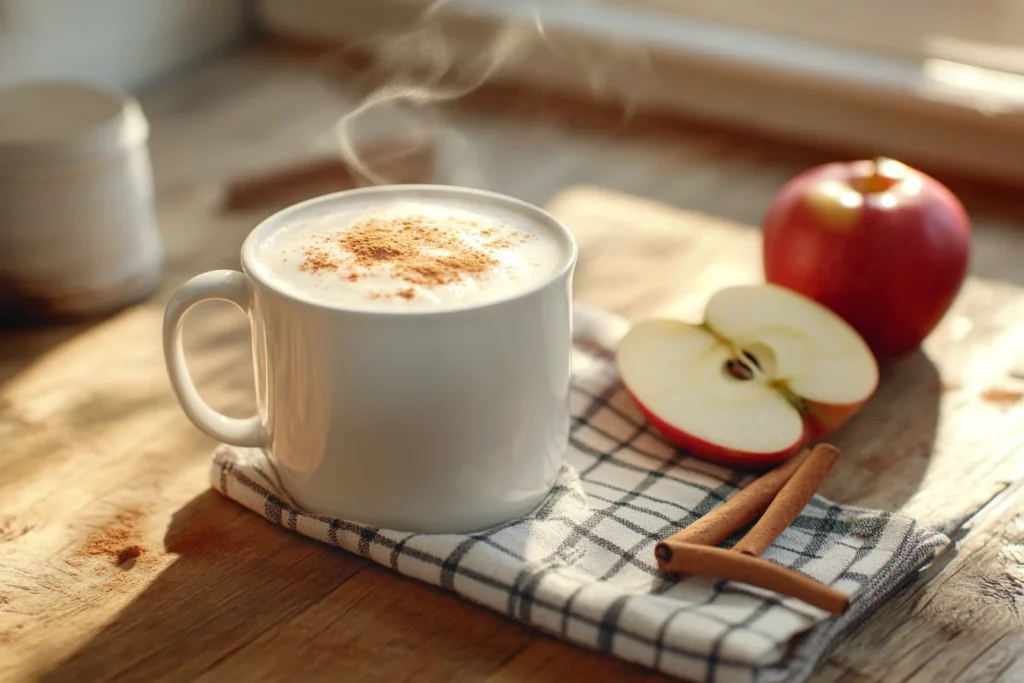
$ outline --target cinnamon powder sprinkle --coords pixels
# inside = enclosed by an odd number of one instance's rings
[[[483,275],[499,266],[500,262],[494,255],[495,250],[510,247],[513,241],[505,237],[494,237],[496,231],[490,227],[477,231],[477,235],[490,239],[482,244],[474,244],[460,237],[458,232],[449,228],[457,225],[476,226],[476,223],[452,220],[442,222],[432,221],[420,216],[411,216],[393,220],[371,219],[331,236],[321,237],[319,245],[308,247],[304,253],[305,259],[299,269],[310,272],[339,271],[348,281],[356,281],[382,266],[387,266],[391,276],[411,285],[428,287],[452,284],[466,277]],[[417,294],[412,286],[389,293],[409,300]],[[349,256],[336,255],[328,249],[332,242]],[[376,294],[373,298],[382,298],[390,294]],[[524,241],[532,236],[523,234]]]
[[[305,258],[299,269],[303,271],[317,272],[324,270],[337,271],[341,262],[322,247],[307,247],[304,252]]]
[[[374,292],[369,295],[371,299],[376,300],[390,299],[396,296],[409,300],[410,300],[416,297],[416,290],[411,287],[391,292]]]
[[[989,388],[980,393],[980,397],[986,402],[1005,405],[1013,404],[1021,401],[1024,397],[1024,392],[999,388]]]
[[[108,558],[115,567],[125,565],[130,561],[141,557],[147,551],[140,543],[140,535],[136,528],[137,523],[143,512],[137,509],[131,509],[120,513],[111,521],[106,524],[98,531],[91,534],[84,545],[75,552],[80,555]]]
[[[139,545],[131,545],[123,548],[118,552],[115,563],[118,565],[122,565],[130,560],[137,558],[142,554],[143,550]]]
[[[367,269],[387,263],[391,265],[393,275],[411,284],[429,286],[449,284],[457,281],[466,275],[480,275],[497,266],[498,262],[489,251],[476,248],[449,232],[418,217],[410,217],[393,221],[369,220],[337,236],[337,242],[346,251],[352,254],[356,265]]]

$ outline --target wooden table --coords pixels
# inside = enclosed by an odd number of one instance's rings
[[[153,94],[147,100],[168,256],[166,284],[152,299],[99,323],[0,334],[0,681],[338,680],[343,681],[667,681],[658,674],[561,643],[476,606],[361,559],[277,528],[208,490],[207,471],[213,442],[194,429],[176,405],[165,378],[160,345],[161,311],[172,289],[193,273],[237,265],[239,244],[262,213],[218,214],[219,180],[228,173],[304,144],[301,129],[322,114],[275,98],[236,73]],[[973,278],[925,350],[889,368],[877,396],[836,438],[846,455],[823,493],[838,501],[902,511],[957,535],[960,551],[950,553],[843,641],[814,678],[818,683],[1024,681],[1024,636],[1018,602],[1024,592],[1024,410],[1011,393],[1023,389],[1024,293],[1019,287]],[[582,249],[575,296],[636,319],[653,314],[697,316],[709,294],[721,285],[758,280],[758,233],[747,227],[629,196],[583,186],[561,193],[549,205],[576,233]],[[229,308],[210,305],[195,313],[186,336],[191,368],[206,396],[215,405],[239,416],[252,410],[252,378],[244,319]],[[256,144],[269,122],[296,124],[266,144]],[[116,566],[116,551],[133,544],[141,554]]]

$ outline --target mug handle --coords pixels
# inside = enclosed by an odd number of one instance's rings
[[[187,369],[182,341],[183,318],[192,307],[206,301],[221,300],[233,303],[249,316],[249,299],[246,275],[240,272],[231,270],[217,270],[198,275],[183,284],[175,293],[166,308],[163,327],[163,349],[170,383],[186,416],[204,433],[226,444],[245,447],[263,447],[266,442],[258,415],[242,419],[228,417],[210,407],[201,397]]]

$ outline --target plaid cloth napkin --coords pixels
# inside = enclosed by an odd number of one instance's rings
[[[275,475],[273,466],[261,450],[220,446],[213,455],[212,484],[217,490],[275,524],[363,556],[402,573],[439,586],[547,633],[687,680],[723,682],[801,681],[808,677],[834,640],[866,615],[950,542],[944,535],[919,528],[911,519],[879,511],[839,506],[817,496],[768,551],[765,559],[793,568],[853,596],[849,611],[839,618],[791,599],[743,584],[692,577],[672,581],[658,574],[653,552],[655,543],[700,518],[753,478],[675,451],[648,428],[618,383],[611,351],[626,327],[625,321],[597,309],[576,307],[572,411],[575,418],[566,464],[550,496],[527,517],[469,535],[409,534],[307,514],[293,506]]]

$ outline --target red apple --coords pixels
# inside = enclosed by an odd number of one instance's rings
[[[617,346],[616,362],[625,387],[645,417],[667,441],[700,457],[739,466],[762,466],[781,461],[803,446],[830,433],[852,416],[876,389],[879,367],[864,340],[841,318],[823,306],[791,290],[768,284],[732,287],[717,292],[706,305],[704,323],[695,325],[672,319],[651,319],[633,325]]]
[[[794,177],[780,190],[763,217],[763,259],[766,279],[804,294],[834,310],[860,332],[879,359],[891,358],[917,348],[948,311],[964,280],[968,266],[971,232],[969,217],[961,203],[951,191],[936,180],[895,160],[880,159],[820,165]]]

